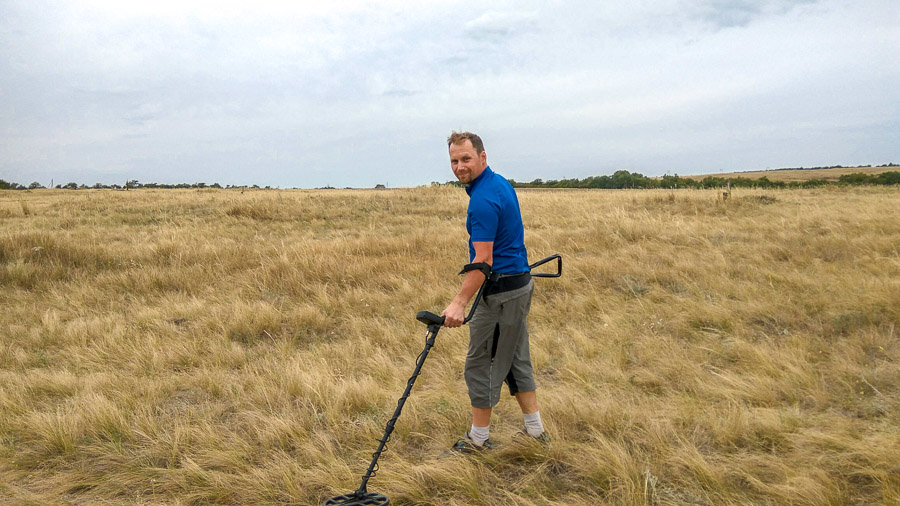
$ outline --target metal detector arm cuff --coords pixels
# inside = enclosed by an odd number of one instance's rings
[[[463,268],[458,274],[462,275],[474,270],[478,270],[482,272],[486,279],[490,279],[492,273],[492,269],[491,265],[485,262],[474,263],[466,264]]]

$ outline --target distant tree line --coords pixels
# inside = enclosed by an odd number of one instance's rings
[[[576,188],[599,189],[640,189],[713,188],[726,186],[752,188],[807,188],[831,185],[900,185],[900,171],[890,171],[879,174],[852,173],[840,176],[837,181],[818,179],[802,181],[773,181],[764,176],[757,179],[738,177],[724,177],[708,176],[701,179],[682,177],[676,175],[665,175],[660,178],[650,178],[639,173],[620,170],[611,175],[593,176],[582,179],[543,180],[539,178],[529,182],[518,182],[510,178],[509,182],[516,188]],[[141,183],[136,180],[129,180],[122,186],[116,184],[106,185],[98,183],[91,186],[71,182],[61,185],[55,185],[57,189],[126,189],[149,188],[157,189],[224,188],[250,188],[259,189],[259,185],[243,186],[197,183],[164,184],[158,183]],[[34,182],[27,186],[0,180],[0,190],[20,190],[45,188],[40,183]],[[457,181],[450,181],[442,184],[435,182],[431,185],[464,186]],[[264,189],[272,189],[269,185]]]
[[[149,183],[141,183],[137,180],[129,180],[124,185],[112,184],[105,184],[97,183],[90,186],[73,182],[62,184],[58,184],[53,188],[60,189],[109,189],[124,190],[141,188],[162,189],[171,189],[214,188],[218,189],[225,188],[252,188],[257,189],[262,188],[258,185],[246,186],[228,185],[224,187],[217,183],[208,184],[200,182],[196,183],[183,183],[173,184],[157,183],[153,182]],[[10,182],[0,179],[0,190],[11,190],[42,189],[46,187],[37,182],[32,182],[28,187],[14,182]],[[271,186],[265,186],[266,189],[271,189]]]
[[[529,182],[509,181],[513,186],[519,188],[585,188],[616,189],[639,188],[643,189],[660,188],[666,189],[683,188],[706,188],[723,187],[729,184],[734,187],[777,188],[806,188],[830,185],[893,185],[900,184],[900,172],[896,171],[885,172],[878,175],[858,173],[843,175],[836,181],[817,179],[793,182],[773,181],[764,176],[756,179],[740,177],[724,177],[708,176],[700,179],[681,177],[677,175],[665,175],[660,178],[649,178],[639,173],[620,170],[611,175],[594,176],[583,179],[544,180],[539,179]]]
[[[513,179],[508,180],[515,188],[574,188],[597,189],[639,189],[712,188],[728,186],[750,188],[807,188],[831,185],[893,185],[900,184],[900,171],[891,171],[876,175],[857,173],[843,175],[836,181],[820,179],[793,182],[773,181],[764,176],[757,179],[738,177],[722,177],[710,176],[700,179],[681,177],[677,175],[665,175],[660,178],[649,178],[639,173],[620,170],[611,175],[593,176],[583,179],[543,180],[539,178],[529,182],[519,182]],[[445,185],[461,187],[465,185],[457,181],[448,181]],[[436,186],[441,183],[431,183]]]
[[[774,171],[797,170],[817,170],[826,169],[845,168],[868,167],[873,167],[869,164],[865,165],[862,165],[847,167],[840,165],[829,166],[813,167],[790,167],[774,169],[768,169]],[[897,166],[897,164],[892,162],[881,165],[875,166],[880,168],[883,167],[890,167]]]

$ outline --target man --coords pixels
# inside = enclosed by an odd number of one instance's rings
[[[524,432],[542,442],[549,442],[549,437],[544,431],[537,402],[536,389],[530,357],[526,317],[528,313],[534,285],[529,272],[522,220],[516,193],[507,180],[489,168],[482,140],[471,132],[453,132],[448,139],[451,168],[459,181],[467,185],[466,190],[470,198],[466,223],[469,239],[470,263],[487,263],[501,277],[485,290],[483,299],[470,323],[470,339],[465,368],[465,376],[472,407],[472,427],[454,446],[453,450],[468,453],[493,447],[489,437],[489,425],[492,408],[499,402],[501,385],[505,380],[511,394],[515,396],[524,416]],[[486,277],[479,269],[466,272],[460,291],[442,313],[446,327],[458,327],[463,324],[466,305],[477,292]]]

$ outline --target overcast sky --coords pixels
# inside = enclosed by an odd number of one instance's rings
[[[896,0],[690,0],[462,2],[458,1],[306,2],[156,0],[152,2],[0,0],[0,178],[20,183],[54,183],[198,182],[288,187],[411,186],[451,180],[445,139],[452,130],[473,130],[483,137],[491,166],[506,177],[522,181],[608,174],[621,169],[647,174],[697,174],[804,166],[900,163],[900,3]]]

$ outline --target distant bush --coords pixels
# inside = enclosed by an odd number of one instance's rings
[[[851,185],[889,185],[900,184],[900,172],[896,171],[890,171],[876,175],[857,173],[848,174],[840,176],[839,181],[841,183]]]
[[[870,184],[874,177],[861,173],[855,173],[851,174],[841,175],[839,178],[839,182],[846,184],[856,185],[865,184]]]
[[[11,183],[4,180],[0,179],[0,190],[10,189],[12,190],[21,189],[25,189],[25,187],[20,185],[17,183],[13,182]]]
[[[878,175],[875,179],[876,179],[876,184],[887,185],[895,185],[900,184],[900,171],[889,171]]]

